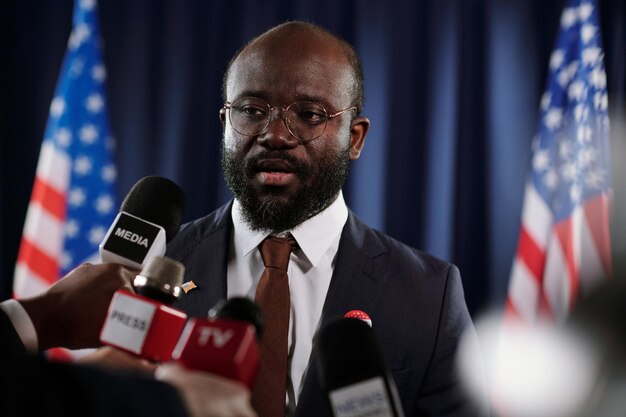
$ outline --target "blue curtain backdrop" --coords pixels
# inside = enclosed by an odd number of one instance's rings
[[[356,0],[190,1],[168,0],[108,0],[100,2],[101,27],[104,35],[111,123],[117,142],[120,199],[140,177],[150,174],[167,176],[182,185],[188,198],[187,220],[201,216],[231,198],[220,173],[219,157],[221,128],[218,118],[222,72],[231,56],[245,41],[273,26],[289,19],[302,19],[322,25],[353,43],[362,57],[366,79],[366,114],[373,123],[362,158],[354,164],[344,193],[351,208],[368,223],[413,246],[454,262],[461,268],[467,298],[472,314],[503,302],[516,242],[531,139],[535,132],[539,104],[563,1],[527,0]],[[12,274],[46,118],[70,30],[72,1],[3,1],[0,7],[0,278],[2,299],[10,297]],[[620,173],[625,153],[622,123],[626,48],[624,0],[600,0],[612,123],[615,195],[613,233],[616,273],[624,274],[620,253],[624,253],[624,173]]]

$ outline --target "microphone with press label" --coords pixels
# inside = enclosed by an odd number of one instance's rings
[[[247,298],[235,297],[219,304],[209,312],[209,319],[203,319],[192,318],[188,321],[172,354],[172,359],[180,363],[187,368],[216,374],[242,383],[252,389],[259,369],[259,354],[257,342],[257,338],[261,336],[263,329],[263,320],[260,310],[256,304]]]
[[[403,417],[404,415],[395,384],[385,363],[373,330],[363,319],[351,318],[342,318],[330,323],[321,330],[317,337],[316,343],[318,372],[322,389],[326,392],[334,417],[354,417],[358,416],[379,417]]]
[[[156,176],[148,176],[141,179],[134,185],[121,204],[120,211],[112,224],[99,248],[102,261],[122,264],[139,270],[144,264],[146,260],[153,256],[161,256],[165,254],[166,245],[176,234],[180,227],[186,203],[183,190],[175,183],[167,178]]]
[[[184,267],[180,262],[164,257],[157,256],[148,259],[145,266],[133,282],[136,293],[134,294],[126,290],[119,290],[114,293],[100,335],[100,341],[104,344],[109,345],[134,354],[154,362],[162,362],[169,361],[173,350],[177,343],[186,321],[186,314],[167,305],[174,301],[179,295],[184,273]]]

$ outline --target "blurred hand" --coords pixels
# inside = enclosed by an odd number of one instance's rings
[[[50,287],[42,294],[33,298],[18,300],[30,316],[37,333],[40,351],[53,347],[63,347],[75,349],[100,346],[99,335],[103,323],[113,294],[117,289],[124,289],[134,292],[131,281],[139,273],[117,264],[108,263],[95,265],[84,264],[76,268]]]
[[[179,392],[188,412],[191,417],[256,417],[257,415],[251,407],[249,390],[244,385],[216,375],[197,371],[188,370],[177,364],[169,363],[158,367],[155,377],[174,386]]]
[[[157,365],[144,359],[112,347],[106,346],[78,359],[76,363],[86,365],[95,366],[109,370],[118,371],[129,371],[151,375],[153,375],[157,367]]]

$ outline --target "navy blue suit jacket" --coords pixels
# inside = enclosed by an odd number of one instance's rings
[[[321,326],[353,309],[363,310],[370,315],[387,363],[393,374],[407,416],[479,416],[463,397],[454,371],[454,358],[458,340],[465,329],[474,330],[465,302],[459,271],[455,266],[409,247],[386,235],[367,226],[350,211],[348,219],[341,236],[335,267],[321,317]],[[191,316],[206,317],[208,310],[227,295],[227,261],[233,230],[231,215],[231,203],[206,216],[184,226],[168,247],[167,255],[181,261],[186,267],[186,280],[193,280],[198,287],[180,298],[176,305]],[[313,351],[296,410],[295,416],[330,416],[330,410],[319,386],[316,365],[316,355]]]

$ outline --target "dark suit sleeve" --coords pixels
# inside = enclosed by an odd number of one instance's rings
[[[426,412],[430,416],[460,417],[465,416],[472,417],[488,415],[486,394],[477,399],[469,399],[460,385],[458,375],[456,371],[456,358],[459,342],[464,335],[472,343],[478,343],[473,324],[466,305],[459,271],[456,266],[451,265],[448,271],[442,306],[433,356],[429,365],[424,379],[418,401],[418,408]]]
[[[181,400],[174,388],[164,383],[135,375],[125,374],[115,374],[83,366],[47,362],[39,357],[28,355],[25,349],[6,314],[0,309],[0,415],[6,417],[32,415],[59,416],[130,416],[134,417],[151,416],[185,417],[186,414]]]

